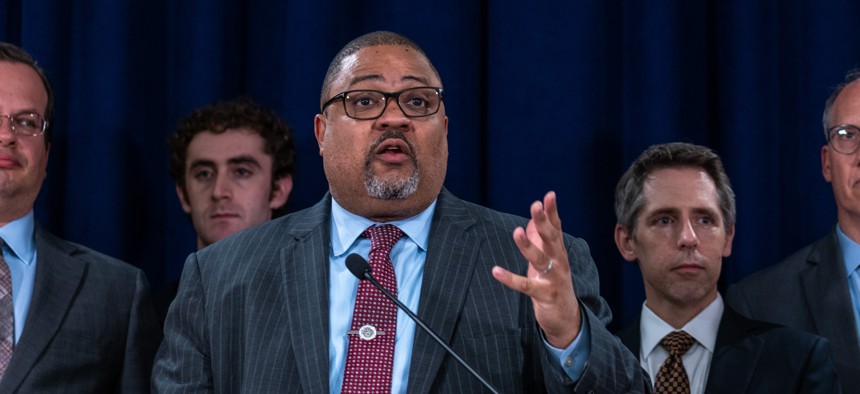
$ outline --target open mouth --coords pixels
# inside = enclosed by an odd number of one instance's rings
[[[378,145],[374,151],[377,156],[382,160],[389,163],[401,163],[411,158],[412,156],[412,151],[407,143],[403,139],[397,138],[389,138],[384,140]]]

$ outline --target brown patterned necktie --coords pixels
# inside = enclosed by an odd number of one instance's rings
[[[683,331],[674,331],[663,338],[660,344],[669,352],[669,356],[661,366],[656,376],[654,393],[683,393],[688,394],[691,392],[689,379],[682,361],[683,356],[696,341],[687,333]]]
[[[12,283],[10,271],[2,252],[3,247],[5,244],[0,238],[0,380],[4,375],[12,355],[14,344],[14,313],[13,302]]]
[[[352,324],[349,334],[349,341],[342,393],[391,393],[391,387],[397,315],[396,306],[368,281],[360,281],[357,293]],[[393,265],[390,258],[390,251],[403,234],[400,229],[392,225],[382,225],[369,228],[361,235],[371,240],[371,249],[369,255],[369,261],[374,276],[380,284],[397,298],[397,285]]]

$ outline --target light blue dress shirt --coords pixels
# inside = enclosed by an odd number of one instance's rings
[[[854,314],[855,329],[860,330],[860,272],[857,271],[860,266],[860,246],[846,235],[837,224],[836,229],[839,244],[842,254],[847,276],[848,286]],[[858,339],[860,339],[860,332],[858,332]]]
[[[3,256],[9,267],[12,279],[15,327],[14,335],[16,345],[23,331],[32,296],[36,266],[36,248],[34,238],[34,219],[32,209],[28,214],[5,225],[0,228],[0,236],[6,244],[2,249]]]
[[[359,236],[369,227],[381,224],[348,212],[332,198],[329,302],[330,340],[329,355],[330,359],[329,382],[330,393],[341,393],[349,340],[347,334],[351,327],[355,300],[359,281],[345,266],[346,257],[354,252],[367,259],[370,249],[370,240]],[[430,206],[418,215],[401,221],[387,222],[400,228],[406,234],[395,245],[390,254],[397,280],[398,299],[417,315],[431,223],[436,204],[435,200]],[[411,357],[416,325],[404,312],[398,309],[394,360],[392,376],[392,393],[406,393]],[[590,352],[590,336],[584,312],[581,333],[567,349],[557,349],[545,344],[564,372],[575,381],[581,376]]]

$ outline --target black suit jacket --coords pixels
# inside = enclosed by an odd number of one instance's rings
[[[331,197],[327,194],[318,205],[236,234],[189,256],[183,272],[179,292],[169,311],[165,325],[165,340],[159,350],[153,375],[154,391],[172,393],[213,392],[329,392],[329,274]],[[527,220],[464,202],[443,190],[439,196],[430,231],[418,315],[487,379],[504,392],[570,391],[619,393],[649,390],[635,357],[603,327],[611,317],[605,301],[598,296],[598,274],[584,241],[565,236],[575,287],[591,330],[591,359],[581,379],[575,386],[566,379],[558,365],[549,365],[535,320],[530,299],[499,284],[490,273],[495,264],[523,274],[528,266],[512,239],[512,230]],[[483,392],[481,384],[442,350],[427,334],[417,332],[412,351],[408,385],[408,393],[451,392]]]
[[[729,394],[746,393],[814,393],[829,394],[842,392],[830,354],[830,346],[826,339],[800,331],[768,323],[747,319],[726,305],[718,329],[717,338],[704,393],[712,394],[723,393]],[[620,332],[619,337],[626,346],[638,356],[641,348],[640,323],[639,319]]]
[[[147,281],[140,270],[120,261],[75,244],[57,238],[37,226],[35,236],[37,259],[33,293],[25,326],[0,385],[0,392],[43,393],[75,392],[88,393],[144,393],[150,391],[148,380],[154,355],[161,338],[160,328],[151,302]]]
[[[726,301],[740,313],[751,318],[795,328],[816,334],[828,339],[832,347],[834,361],[845,393],[860,393],[860,346],[841,250],[835,230],[828,236],[799,250],[777,265],[758,272],[729,288]]]

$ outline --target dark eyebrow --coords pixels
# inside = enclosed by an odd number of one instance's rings
[[[189,163],[189,169],[192,169],[200,167],[215,167],[215,163],[211,160],[203,159],[198,159]]]
[[[42,118],[44,118],[44,116],[40,114],[38,110],[32,109],[25,109],[14,113],[10,115],[15,116],[27,114],[33,114],[37,115]]]
[[[666,207],[662,208],[660,208],[653,211],[648,214],[649,217],[652,217],[662,215],[677,215],[678,211],[676,208]]]
[[[228,159],[228,165],[232,165],[247,164],[257,167],[262,167],[259,163],[254,157],[245,155],[235,157]]]
[[[719,211],[714,211],[713,209],[705,207],[700,207],[702,208],[695,208],[694,207],[693,212],[697,214],[702,215],[702,214],[710,216],[715,219],[722,219],[719,213]]]
[[[262,166],[259,163],[254,157],[246,155],[242,155],[230,158],[227,162],[228,165],[239,165],[244,164],[253,166],[259,168]],[[189,164],[189,169],[192,169],[200,167],[216,167],[216,163],[212,160],[208,159],[196,159]]]
[[[371,80],[374,81],[382,81],[385,79],[379,74],[368,74],[370,75],[359,76],[352,79],[348,85],[349,88],[360,82]],[[414,81],[419,82],[425,85],[429,85],[430,83],[428,79],[418,76],[408,75],[401,78],[401,81]]]

